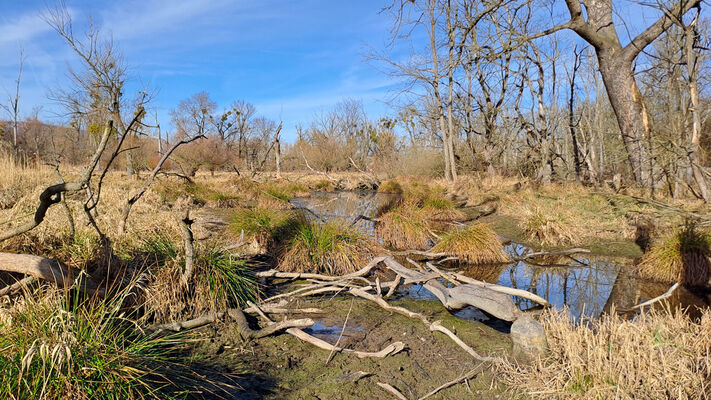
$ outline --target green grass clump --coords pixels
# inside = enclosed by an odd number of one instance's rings
[[[382,182],[380,186],[378,188],[378,192],[385,193],[401,194],[403,193],[403,189],[400,183],[394,180],[388,180],[383,182]]]
[[[463,230],[458,231],[445,235],[439,243],[433,247],[430,251],[437,253],[441,252],[457,257],[461,260],[474,264],[490,264],[506,262],[508,258],[503,250],[502,244],[499,239],[497,234],[487,224],[473,224]]]
[[[0,322],[0,399],[137,399],[163,397],[169,397],[180,393],[174,374],[180,369],[174,350],[177,346],[175,338],[145,335],[120,313],[120,300],[92,300],[78,304],[78,300],[70,301],[58,292],[48,294],[28,293],[21,305],[12,309],[6,319]]]
[[[236,211],[232,218],[230,225],[230,230],[236,235],[241,235],[243,231],[246,237],[256,240],[259,245],[265,248],[273,244],[288,234],[301,217],[290,211],[279,210],[268,208],[257,207],[249,209],[240,209]]]
[[[203,291],[198,294],[198,298],[208,298],[212,310],[221,310],[231,307],[245,307],[248,301],[255,301],[259,294],[259,286],[252,272],[252,266],[249,262],[230,253],[214,249],[207,249],[199,253],[196,261],[195,280],[196,291]]]
[[[637,267],[640,277],[663,282],[680,282],[688,286],[704,286],[708,284],[711,273],[711,264],[709,258],[711,254],[711,236],[703,232],[698,231],[693,224],[687,224],[681,229],[672,235],[653,244],[649,251],[645,253]]]
[[[332,275],[341,275],[357,271],[382,251],[381,247],[367,235],[343,223],[335,221],[319,224],[303,221],[295,230],[290,240],[284,244],[283,253],[279,261],[279,269],[283,271],[321,273]]]
[[[154,269],[153,276],[146,290],[146,307],[155,321],[162,322],[190,319],[204,314],[208,312],[223,311],[227,308],[242,307],[249,301],[255,301],[260,293],[259,286],[252,271],[253,267],[251,263],[231,253],[212,247],[196,248],[193,273],[187,285],[183,283],[181,275],[184,267],[181,257]]]

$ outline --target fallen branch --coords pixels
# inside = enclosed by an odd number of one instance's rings
[[[384,358],[390,355],[396,354],[403,350],[405,346],[402,342],[396,342],[392,343],[378,352],[365,352],[338,347],[311,335],[298,328],[288,328],[286,332],[303,341],[325,350],[337,352],[342,352],[354,354],[359,358]],[[270,325],[275,323],[265,315],[258,306],[248,301],[248,305],[257,309],[259,315]]]
[[[642,308],[658,302],[671,296],[676,289],[680,286],[679,281],[673,285],[663,294],[654,298],[634,306],[627,309],[622,309],[621,311],[629,312],[638,308]]]
[[[36,278],[34,276],[30,276],[22,279],[10,285],[8,285],[0,289],[0,296],[4,296],[15,292],[27,286],[33,282]]]
[[[543,256],[569,256],[575,254],[588,254],[592,251],[582,248],[573,248],[571,249],[552,251],[542,251],[529,253],[519,257],[511,259],[514,261],[525,261],[532,258]]]
[[[443,333],[450,337],[454,342],[462,348],[469,354],[476,359],[480,361],[488,361],[501,363],[504,361],[497,357],[482,356],[465,343],[452,332],[448,329],[441,325],[440,321],[436,321],[432,323],[423,315],[398,306],[393,306],[388,303],[382,298],[366,292],[360,289],[355,288],[351,288],[349,292],[354,295],[374,302],[384,309],[400,314],[413,319],[418,319],[426,325],[429,330]]]
[[[225,312],[217,312],[209,313],[199,317],[185,321],[174,322],[158,325],[151,328],[156,332],[165,331],[179,332],[180,331],[198,328],[218,321],[224,318],[226,313],[236,324],[240,333],[244,339],[258,339],[268,336],[285,329],[297,327],[305,327],[312,326],[314,321],[310,319],[305,319],[287,320],[276,323],[259,330],[253,330],[249,327],[243,312],[238,309],[229,309]]]
[[[453,273],[452,276],[458,281],[469,284],[481,286],[502,293],[527,299],[547,307],[551,305],[547,300],[537,295],[525,290],[512,288],[477,280],[466,276],[460,273]]]
[[[30,275],[37,278],[55,283],[57,286],[67,288],[71,286],[74,279],[72,271],[53,259],[37,256],[24,254],[4,253],[0,253],[0,270]]]
[[[311,273],[305,273],[283,272],[275,270],[262,271],[256,273],[256,277],[261,277],[268,278],[272,277],[276,278],[299,279],[316,279],[326,281],[336,281],[349,278],[362,277],[370,273],[371,270],[389,256],[379,256],[370,261],[365,267],[353,273],[339,276],[333,276]]]

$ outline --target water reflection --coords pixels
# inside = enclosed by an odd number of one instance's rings
[[[615,309],[625,309],[660,295],[668,289],[669,285],[637,280],[632,270],[633,260],[627,258],[599,256],[586,258],[562,256],[536,258],[530,262],[517,262],[506,265],[469,265],[460,263],[450,264],[449,267],[475,279],[529,291],[545,298],[556,308],[568,307],[572,319],[583,317],[598,317]],[[338,219],[351,222],[359,215],[372,216],[379,205],[390,199],[393,195],[371,192],[314,192],[311,197],[294,199],[291,204],[306,208],[324,220]],[[707,307],[711,301],[710,293],[693,293],[685,289],[679,289],[668,301],[674,307],[679,305],[686,306]],[[420,285],[410,285],[400,290],[400,295],[417,299],[435,300],[433,296]],[[516,258],[530,249],[516,242],[506,245],[505,250],[512,258]],[[466,309],[459,312],[461,318],[483,320],[487,317],[477,310]],[[516,304],[522,310],[535,309],[538,305],[528,300],[514,297]],[[362,220],[355,224],[369,234],[373,234],[373,222]]]
[[[380,193],[372,191],[363,191],[347,192],[312,192],[311,197],[295,198],[290,202],[296,207],[300,207],[310,210],[306,213],[308,218],[314,218],[314,214],[323,220],[341,220],[347,223],[351,223],[360,215],[372,217],[379,206],[392,198],[393,194]],[[369,234],[374,236],[374,222],[362,219],[353,224],[357,227]]]

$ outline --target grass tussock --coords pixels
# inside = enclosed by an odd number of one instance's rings
[[[378,188],[378,192],[384,193],[399,194],[403,194],[403,189],[401,185],[398,181],[394,180],[389,180],[382,182]]]
[[[443,188],[415,182],[406,187],[402,194],[381,205],[376,213],[378,220],[375,226],[375,232],[378,238],[390,247],[402,249],[417,249],[424,250],[432,244],[433,230],[447,230],[446,223],[465,219],[465,214],[459,210],[454,202],[448,199]]]
[[[440,242],[435,245],[430,251],[437,253],[441,252],[449,254],[469,263],[474,264],[489,264],[502,263],[508,260],[497,234],[487,224],[473,224],[465,229],[461,230],[445,235]]]
[[[391,209],[379,216],[374,228],[375,236],[387,246],[399,249],[415,249],[424,250],[431,245],[432,240],[426,213],[420,208],[409,203],[403,203]]]
[[[177,341],[173,338],[146,335],[119,312],[120,298],[109,300],[92,300],[78,304],[76,298],[71,301],[57,291],[50,293],[28,293],[20,304],[6,312],[0,326],[0,368],[3,372],[0,376],[0,398],[7,399],[130,399],[168,397],[179,394],[182,390],[176,386],[180,379],[175,379],[175,374],[182,369],[182,361],[176,355]]]
[[[561,214],[552,214],[537,208],[533,208],[523,207],[521,215],[521,226],[525,235],[531,240],[538,242],[545,246],[552,246],[567,245],[575,243],[579,240],[575,227],[571,226]]]
[[[293,212],[270,208],[257,207],[249,209],[240,209],[236,211],[232,218],[230,225],[230,229],[234,235],[240,236],[243,231],[246,238],[255,240],[261,248],[267,248],[289,235],[295,225],[301,222],[303,218]]]
[[[548,355],[532,363],[504,369],[502,377],[510,386],[528,398],[565,399],[703,399],[711,397],[711,365],[708,358],[711,353],[711,312],[707,308],[697,322],[681,312],[653,311],[639,315],[634,320],[625,320],[613,312],[596,320],[586,320],[572,325],[566,312],[553,311],[543,317],[543,322],[550,350]]]
[[[312,186],[312,189],[316,191],[329,192],[336,190],[336,185],[330,180],[325,179],[317,182]]]
[[[361,268],[374,257],[381,253],[382,249],[377,243],[364,233],[341,222],[335,221],[320,224],[303,221],[295,230],[292,237],[284,245],[283,253],[279,260],[278,268],[283,271],[321,273],[332,275],[341,275],[354,272]]]
[[[310,193],[308,187],[295,183],[283,181],[275,181],[271,182],[265,183],[260,186],[262,191],[269,196],[286,202],[290,201],[295,197],[301,197],[306,196]]]
[[[662,282],[680,282],[688,286],[704,286],[708,284],[711,273],[711,263],[709,258],[711,254],[711,236],[704,232],[699,231],[693,224],[687,224],[681,229],[672,235],[653,244],[637,266],[638,272],[641,277]]]
[[[209,312],[222,311],[231,307],[244,307],[248,301],[254,301],[260,294],[259,286],[252,272],[252,266],[249,262],[230,253],[211,248],[199,248],[195,258],[193,275],[187,286],[182,283],[181,274],[184,264],[182,259],[177,257],[156,268],[152,278],[147,286],[146,305],[155,321],[164,322],[193,318]]]

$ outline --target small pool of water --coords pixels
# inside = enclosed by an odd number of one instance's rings
[[[332,344],[335,344],[341,336],[345,339],[345,338],[357,336],[364,331],[363,327],[351,324],[347,324],[344,329],[343,325],[325,325],[322,321],[317,321],[311,326],[304,329],[305,332],[310,334]]]

